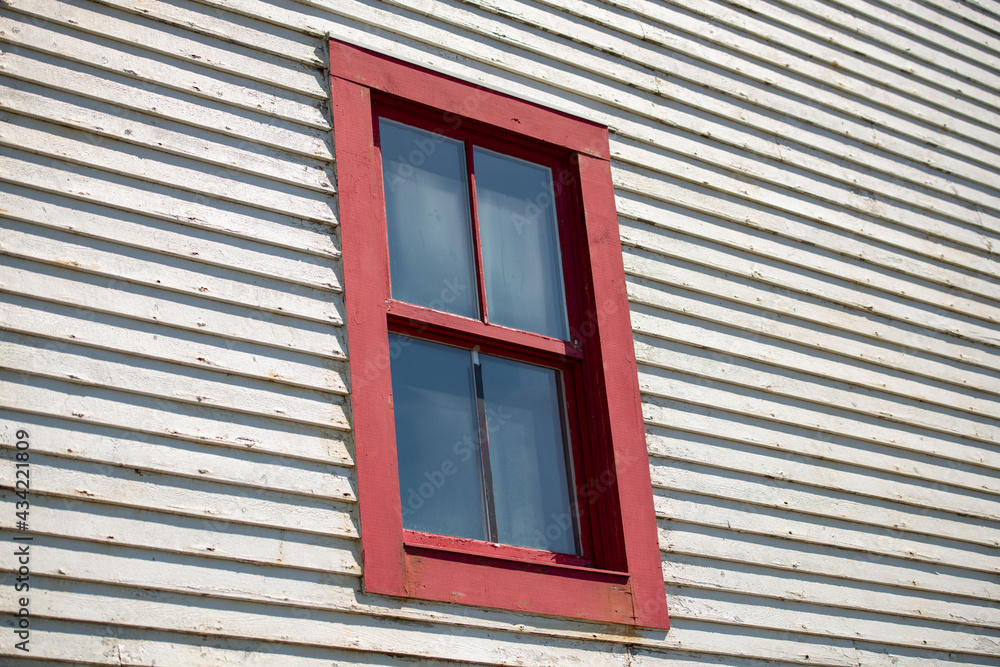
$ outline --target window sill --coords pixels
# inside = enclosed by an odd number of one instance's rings
[[[626,573],[594,568],[586,558],[534,549],[493,543],[470,539],[452,537],[404,530],[403,535],[404,546],[408,552],[422,549],[466,556],[548,567],[554,570],[576,571],[584,575],[592,574],[596,577],[612,578],[617,577],[624,583],[629,579]]]
[[[563,558],[579,562],[584,559],[535,550],[403,530],[404,584],[405,596],[444,602],[454,602],[592,621],[632,625],[636,623],[631,576],[626,573],[602,570],[559,561]],[[484,566],[489,567],[490,576],[484,577]]]

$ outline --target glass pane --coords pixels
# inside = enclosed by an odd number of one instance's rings
[[[474,151],[476,191],[488,315],[491,322],[567,340],[568,330],[556,213],[551,169],[476,147]]]
[[[569,554],[578,554],[575,513],[570,500],[570,487],[562,415],[562,406],[559,374],[554,370],[480,354],[489,441],[489,450],[499,542]]]
[[[484,540],[488,539],[484,505],[476,400],[471,354],[467,351],[390,333],[391,368],[397,454],[404,529]]]
[[[395,299],[476,319],[479,315],[474,263],[464,143],[381,118],[379,124],[389,248],[392,294]]]

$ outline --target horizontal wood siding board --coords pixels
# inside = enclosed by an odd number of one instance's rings
[[[214,38],[228,44],[236,44],[253,51],[259,51],[310,66],[316,71],[327,65],[317,49],[294,30],[266,20],[270,17],[256,16],[250,17],[219,8],[213,10],[202,4],[180,6],[160,1],[138,5],[130,0],[93,0],[98,4],[120,10],[134,16],[140,16],[181,29],[190,36],[202,35]]]
[[[249,240],[264,242],[274,246],[329,259],[340,256],[330,237],[331,227],[323,223],[313,223],[281,214],[274,214],[204,197],[196,197],[193,202],[177,190],[101,172],[85,167],[59,162],[44,164],[37,157],[25,152],[11,150],[8,155],[0,157],[0,163],[8,177],[0,180],[74,200],[97,204],[130,213]]]
[[[258,145],[276,148],[305,157],[331,160],[333,155],[324,132],[306,128],[231,106],[214,99],[204,99],[159,86],[156,82],[138,80],[128,74],[102,70],[95,66],[64,59],[60,55],[9,45],[0,56],[6,75],[32,83],[36,83],[84,97],[111,102],[124,108],[214,131],[233,138],[251,141]]]
[[[733,199],[706,192],[704,188],[681,183],[669,176],[658,180],[657,199],[622,190],[619,211],[623,226],[643,228],[648,225],[739,248],[746,247],[749,240],[762,241],[761,255],[766,256],[778,248],[785,249],[782,257],[793,263],[809,247],[816,248],[817,260],[828,266],[833,263],[860,264],[873,274],[900,281],[914,277],[923,288],[938,289],[942,286],[968,295],[981,304],[989,304],[996,299],[993,281],[988,275],[976,275],[972,270],[976,265],[989,272],[987,258],[980,254],[949,249],[922,236],[880,228],[867,227],[862,221],[852,220],[848,226],[837,231],[790,214],[766,211],[758,206],[747,206]],[[890,245],[885,242],[895,234],[895,244]],[[878,241],[873,238],[876,232],[880,232]]]
[[[987,382],[996,369],[996,352],[989,347],[969,345],[950,336],[927,330],[918,323],[908,323],[886,318],[844,305],[833,303],[774,284],[755,281],[752,270],[744,272],[723,263],[705,261],[700,258],[671,253],[668,262],[658,261],[656,255],[641,248],[627,246],[623,249],[626,269],[634,302],[660,307],[666,299],[660,293],[676,289],[695,294],[700,298],[712,298],[735,307],[752,308],[766,318],[780,317],[849,338],[857,338],[866,343],[892,347],[898,353],[933,357],[941,357],[940,361],[981,376],[980,382]]]
[[[248,526],[178,515],[161,509],[140,509],[73,499],[49,497],[50,504],[41,504],[32,509],[32,533],[38,540],[45,540],[47,536],[62,537],[103,544],[112,544],[214,559],[233,560],[347,575],[361,575],[354,539],[334,536],[296,533],[258,526]],[[2,491],[2,496],[6,501],[15,497],[8,491]]]
[[[926,234],[873,220],[865,214],[855,215],[807,216],[806,206],[790,206],[780,210],[745,198],[742,193],[725,192],[715,187],[714,178],[683,181],[673,172],[663,172],[650,176],[648,168],[652,160],[636,169],[630,168],[619,175],[619,191],[623,195],[619,213],[627,218],[622,222],[642,223],[669,230],[680,228],[693,237],[711,238],[734,247],[747,247],[748,236],[762,241],[761,254],[766,254],[770,248],[783,246],[792,252],[814,252],[821,258],[824,250],[830,254],[825,264],[860,260],[870,270],[893,279],[897,275],[925,288],[942,286],[974,294],[987,304],[997,296],[992,275],[995,271],[987,252],[970,248],[959,248],[940,242]],[[796,262],[795,253],[785,259]]]
[[[344,399],[335,395],[289,387],[283,390],[284,399],[276,397],[273,383],[245,378],[236,386],[224,374],[214,369],[168,366],[112,352],[84,348],[68,343],[54,345],[47,339],[3,331],[0,335],[0,352],[4,357],[7,370],[15,373],[64,380],[80,385],[83,392],[99,387],[142,396],[242,413],[252,416],[288,421],[325,428],[348,429]]]
[[[793,412],[799,412],[798,400],[817,405],[816,410],[840,416],[842,411],[859,412],[859,420],[868,421],[872,418],[902,423],[913,429],[937,431],[953,437],[990,443],[994,441],[990,415],[964,418],[949,410],[902,398],[884,396],[860,385],[829,381],[818,377],[804,379],[791,372],[697,347],[644,338],[637,347],[647,367],[639,370],[642,389],[653,395],[660,395],[660,379],[669,384],[675,374],[723,383],[757,392],[766,401],[791,404]],[[815,406],[800,405],[803,412]],[[861,397],[856,404],[849,396]],[[892,428],[880,423],[875,427]],[[673,391],[667,390],[667,396],[674,396]]]
[[[703,241],[665,230],[650,233],[649,225],[622,225],[623,243],[653,252],[669,255],[685,254],[717,267],[751,276],[758,281],[793,286],[800,292],[828,301],[879,314],[902,321],[911,321],[927,329],[944,329],[949,333],[978,331],[977,341],[1000,347],[1000,339],[989,325],[999,317],[993,302],[978,299],[965,301],[965,309],[947,295],[948,289],[928,289],[926,297],[921,298],[924,286],[914,280],[908,289],[891,272],[875,271],[864,275],[867,271],[843,262],[838,273],[832,270],[824,276],[821,272],[826,259],[818,252],[812,268],[765,256],[755,248],[753,235],[747,233],[747,250],[721,246],[713,241]],[[793,245],[785,251],[793,260],[798,253]],[[765,239],[762,243],[765,249],[770,245]],[[957,324],[946,324],[953,318]],[[953,314],[952,309],[961,311]]]
[[[873,369],[862,363],[850,364],[816,349],[802,348],[792,343],[768,340],[743,331],[728,331],[720,326],[710,333],[700,334],[705,328],[704,323],[679,314],[672,314],[670,332],[664,332],[662,313],[638,304],[632,311],[634,332],[642,337],[636,346],[644,351],[643,360],[653,366],[683,368],[684,362],[674,359],[673,351],[679,349],[679,345],[692,345],[731,363],[745,363],[749,367],[767,368],[767,372],[785,373],[789,371],[797,373],[806,368],[809,376],[847,383],[853,386],[877,392],[918,402],[911,407],[933,411],[938,407],[958,416],[957,411],[993,418],[1000,417],[995,397],[943,386],[929,378],[918,381],[883,369]],[[874,410],[879,401],[875,398],[865,409]],[[809,378],[808,382],[820,385],[822,381]]]
[[[20,373],[0,371],[0,385],[9,399],[5,406],[13,410],[96,425],[106,425],[127,430],[193,441],[205,441],[238,449],[252,448],[326,462],[349,459],[344,433],[334,429],[288,422],[276,422],[272,419],[139,395],[130,395],[101,388],[87,387],[42,377],[31,378]]]
[[[880,585],[894,589],[920,591],[948,596],[962,596],[971,601],[994,602],[1000,599],[1000,590],[989,575],[974,576],[968,570],[940,565],[920,565],[874,552],[853,551],[844,547],[812,545],[786,536],[752,535],[738,530],[693,524],[674,519],[666,523],[661,533],[661,540],[665,547],[664,568],[675,562],[711,560],[719,570],[725,570],[730,562],[795,573],[809,574],[835,581],[847,590],[855,582]]]
[[[251,667],[327,667],[331,664],[364,667],[403,667],[413,664],[413,660],[405,656],[395,656],[382,651],[372,652],[351,651],[350,647],[339,649],[313,645],[290,644],[251,638],[234,638],[118,626],[108,635],[109,626],[101,623],[77,623],[45,618],[44,628],[32,630],[32,653],[27,657],[14,654],[22,652],[6,644],[0,647],[0,655],[13,656],[27,664],[92,665],[112,665],[120,667],[122,658],[142,663],[164,660],[171,664],[195,664],[206,661],[247,665]],[[428,667],[453,667],[457,664],[450,660],[421,658],[420,665]],[[470,662],[465,664],[485,665],[490,663]]]
[[[819,326],[814,320],[792,316],[783,312],[752,308],[738,301],[719,298],[713,293],[695,292],[679,280],[660,284],[644,278],[630,277],[628,288],[634,307],[636,332],[667,339],[680,339],[661,327],[650,328],[664,320],[683,322],[698,322],[703,329],[732,330],[762,345],[799,345],[820,357],[857,365],[859,370],[870,365],[878,367],[872,371],[881,374],[882,388],[889,389],[897,382],[927,382],[946,391],[961,389],[963,395],[987,397],[980,394],[1000,394],[1000,374],[951,359],[888,344],[885,339],[877,340],[835,329],[826,322]],[[856,382],[863,376],[859,373],[852,376]],[[735,280],[729,280],[734,289],[739,283]]]
[[[936,623],[944,632],[961,631],[962,627],[997,630],[996,610],[987,604],[956,600],[930,593],[903,591],[865,582],[855,582],[846,590],[841,581],[830,581],[821,576],[772,570],[759,566],[717,562],[707,558],[675,556],[664,561],[664,572],[668,585],[782,600],[789,600],[816,607],[834,607],[826,614],[837,615],[842,610],[878,614],[891,623],[892,617],[899,617],[902,625],[910,618]]]
[[[141,509],[160,508],[179,514],[218,522],[220,527],[230,522],[252,526],[276,527],[321,535],[330,534],[342,537],[356,537],[356,528],[352,515],[352,504],[270,490],[242,489],[231,484],[202,479],[193,484],[189,478],[105,464],[39,455],[37,463],[32,465],[37,477],[35,492],[39,497],[72,498]],[[0,464],[7,472],[13,472],[13,464],[5,461]]]
[[[757,448],[740,446],[732,441],[687,434],[673,437],[669,434],[657,433],[651,440],[651,450],[657,457],[751,474],[782,481],[794,480],[799,484],[913,506],[916,513],[922,508],[936,510],[961,516],[977,516],[987,521],[998,521],[995,496],[962,489],[951,490],[941,483],[929,483],[900,477],[888,472],[878,474],[870,470],[859,470],[827,460],[818,460],[798,456],[791,452],[761,451]]]
[[[32,225],[19,224],[0,219],[4,229],[3,254],[56,266],[68,266],[74,271],[92,274],[106,281],[121,281],[195,297],[207,303],[218,302],[227,304],[242,305],[323,324],[338,324],[343,320],[329,289],[319,290],[251,275],[240,276],[237,271],[215,269],[188,259],[169,259],[150,250],[129,249],[96,239],[90,239]]]
[[[16,46],[24,46],[78,63],[113,72],[122,72],[148,85],[160,86],[193,96],[225,102],[229,105],[316,129],[329,128],[328,120],[308,100],[275,86],[247,80],[244,73],[220,72],[196,63],[197,58],[161,56],[129,42],[117,42],[80,32],[73,25],[65,26],[20,15],[12,15],[3,22],[7,29],[2,39]]]
[[[315,63],[305,64],[291,62],[283,58],[274,58],[226,40],[196,35],[188,30],[158,23],[138,14],[123,15],[115,9],[89,2],[66,2],[58,0],[9,0],[8,9],[39,19],[127,45],[141,44],[144,50],[194,63],[199,66],[229,74],[236,74],[260,83],[287,89],[319,99],[325,99],[327,94],[322,77]]]
[[[25,294],[37,299],[83,309],[89,313],[122,316],[142,322],[168,326],[190,332],[200,332],[219,337],[222,345],[248,342],[288,350],[296,350],[322,358],[345,359],[347,354],[342,331],[337,327],[260,310],[251,304],[229,304],[208,302],[200,297],[92,274],[65,268],[59,265],[23,260],[8,255],[3,258],[8,269],[0,279],[0,290],[12,294]]]
[[[185,159],[158,153],[141,147],[110,144],[106,146],[96,145],[83,133],[74,129],[47,126],[29,118],[0,113],[0,121],[6,123],[0,137],[0,144],[106,172],[183,190],[187,192],[249,205],[255,208],[331,224],[335,219],[327,204],[321,199],[301,196],[294,187],[275,182],[262,184],[257,176],[231,171],[225,168],[206,169]]]
[[[148,249],[189,262],[227,269],[238,269],[242,272],[320,290],[341,291],[340,266],[333,257],[320,259],[307,253],[296,252],[262,243],[257,240],[240,242],[229,236],[193,227],[183,227],[134,214],[126,216],[118,211],[50,195],[45,197],[45,204],[39,201],[40,193],[8,184],[0,185],[0,204],[5,210],[3,216],[85,237],[102,240],[133,249]]]
[[[9,331],[43,337],[58,344],[57,350],[70,343],[103,351],[118,351],[147,360],[154,360],[221,372],[229,376],[241,376],[271,383],[347,395],[346,374],[341,363],[327,359],[317,359],[295,351],[274,349],[248,343],[224,342],[202,332],[184,332],[157,324],[150,324],[109,315],[91,319],[72,308],[55,303],[23,298],[6,292],[0,292],[0,326]]]
[[[829,18],[836,20],[833,11],[826,15],[827,21],[818,21],[807,12],[817,3],[772,3],[764,13],[754,12],[750,3],[740,2],[692,7],[670,2],[668,9],[639,0],[620,0],[616,5],[629,8],[643,16],[665,22],[689,12],[732,30],[781,47],[769,49],[765,61],[780,62],[789,58],[781,51],[789,50],[835,69],[876,82],[882,81],[888,75],[897,88],[912,85],[906,78],[917,78],[961,96],[968,96],[994,107],[998,80],[996,70],[947,53],[936,43],[931,48],[913,49],[905,39],[882,26],[860,21],[843,11],[836,26],[830,26]],[[729,31],[717,30],[705,36],[714,43],[723,45]],[[741,49],[741,55],[752,57],[757,55]],[[879,69],[875,70],[870,66],[877,63]]]
[[[998,542],[998,526],[982,527],[982,521],[974,518],[947,514],[941,511],[925,510],[917,513],[898,503],[873,499],[861,499],[844,492],[813,488],[806,484],[784,481],[750,473],[688,463],[678,460],[666,460],[653,467],[653,488],[699,494],[796,512],[802,515],[836,519],[876,527],[890,527],[903,533],[944,538],[962,545],[966,544],[995,549]]]
[[[5,411],[0,412],[5,418],[31,428],[44,440],[33,450],[48,456],[63,457],[84,463],[98,472],[105,466],[128,468],[140,472],[147,471],[230,484],[249,489],[297,494],[339,502],[353,502],[355,498],[350,478],[351,461],[321,463],[296,457],[294,452],[260,451],[256,448],[236,450],[208,442],[193,442],[113,428],[88,426],[56,418]],[[12,437],[15,433],[9,423],[2,426],[4,435]]]
[[[772,507],[736,498],[719,498],[695,491],[663,489],[655,492],[657,514],[662,520],[730,530],[736,533],[779,538],[810,545],[847,549],[859,554],[859,563],[886,558],[918,563],[918,570],[925,564],[964,571],[971,581],[991,580],[1000,569],[993,555],[993,549],[931,536],[909,534],[889,526],[868,526],[845,519],[803,515],[785,507]],[[661,542],[661,547],[668,548],[669,541]]]
[[[238,142],[222,134],[205,132],[148,114],[141,113],[15,79],[7,79],[1,86],[0,107],[20,115],[48,121],[86,131],[89,143],[103,143],[101,139],[111,139],[197,160],[217,167],[263,176],[284,183],[332,193],[333,187],[323,161],[296,156],[293,160],[275,151],[260,148],[245,141]]]
[[[645,412],[649,431],[657,427],[669,430],[667,437],[650,435],[649,440],[649,453],[659,455],[677,448],[681,453],[700,446],[695,442],[705,439],[721,440],[736,448],[751,447],[756,451],[766,450],[778,455],[789,457],[802,456],[820,466],[841,464],[911,478],[914,484],[929,483],[938,488],[966,489],[983,494],[997,495],[1000,485],[990,469],[952,459],[942,459],[920,450],[905,450],[892,444],[875,444],[801,426],[779,425],[765,416],[757,417],[713,407],[697,406],[679,401],[658,401]]]
[[[760,395],[753,389],[748,389],[713,378],[683,372],[644,374],[640,367],[643,391],[649,396],[644,411],[648,420],[655,420],[656,407],[663,402],[675,401],[712,408],[716,408],[773,422],[780,425],[801,426],[819,432],[887,446],[895,446],[994,470],[998,469],[997,455],[993,451],[959,437],[947,437],[942,433],[929,433],[923,429],[899,423],[894,424],[875,417],[845,413],[838,410],[826,410],[785,397],[769,397]]]
[[[766,610],[761,610],[759,604],[734,594],[717,593],[680,586],[671,586],[677,616],[736,626],[746,626],[748,635],[758,628],[778,633],[794,633],[824,638],[828,641],[864,642],[886,654],[897,646],[904,648],[909,644],[905,637],[910,632],[920,634],[921,647],[931,655],[936,651],[938,660],[962,659],[967,656],[974,660],[987,661],[996,655],[992,649],[995,632],[980,629],[974,634],[950,624],[946,626],[932,621],[909,620],[898,617],[888,617],[862,612],[843,612],[835,615],[825,613],[822,608],[793,601],[771,601]],[[751,621],[746,614],[751,610],[754,615]]]

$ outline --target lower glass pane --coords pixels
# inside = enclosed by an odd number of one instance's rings
[[[570,498],[570,482],[559,373],[551,369],[486,355],[480,355],[488,432],[490,464],[498,534],[496,540],[501,543],[569,554],[579,554],[576,514]]]
[[[404,529],[483,540],[489,539],[485,514],[482,468],[478,434],[477,404],[471,355],[469,351],[423,341],[390,333],[391,368],[398,467]]]

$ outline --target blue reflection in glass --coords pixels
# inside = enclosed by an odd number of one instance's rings
[[[471,318],[479,318],[464,142],[380,118],[379,127],[389,248],[392,295],[395,299]]]
[[[389,334],[397,456],[404,529],[483,540],[489,539],[485,516],[483,482],[478,433],[477,405],[471,355],[469,351],[427,342],[404,336]]]
[[[488,431],[490,464],[498,534],[495,539],[501,543],[578,555],[576,514],[570,498],[570,484],[559,375],[555,370],[486,355],[480,355]]]
[[[552,173],[548,168],[477,147],[474,151],[475,180],[483,267],[488,315],[492,322],[557,338],[568,340],[568,328]]]

